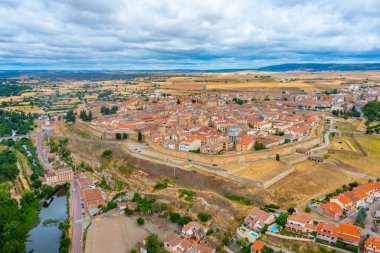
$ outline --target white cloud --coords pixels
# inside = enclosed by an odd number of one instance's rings
[[[264,1],[260,0],[203,0],[181,1],[114,0],[110,1],[98,0],[89,1],[85,0],[1,0],[0,5],[0,53],[1,68],[16,68],[39,66],[46,68],[68,68],[81,66],[83,68],[177,68],[186,67],[195,68],[204,66],[214,68],[230,66],[243,67],[252,67],[281,62],[310,61],[337,61],[357,59],[359,61],[380,60],[380,1],[330,0],[309,1],[281,0]]]

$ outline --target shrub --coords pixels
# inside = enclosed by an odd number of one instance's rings
[[[192,219],[190,216],[184,216],[180,218],[178,222],[179,225],[181,226],[185,225],[193,220]]]
[[[140,225],[140,226],[144,224],[145,222],[143,218],[139,217],[137,220],[138,225]]]
[[[206,222],[211,219],[211,215],[207,213],[201,212],[199,213],[198,214],[198,218],[201,220],[199,221]]]
[[[165,182],[161,183],[157,183],[154,187],[155,190],[159,190],[167,188],[168,184]]]
[[[131,216],[133,214],[133,210],[132,210],[127,207],[124,212],[125,212],[126,217],[127,216]]]
[[[276,221],[279,225],[284,226],[285,226],[285,225],[287,221],[287,217],[288,219],[289,214],[288,212],[284,212],[280,214],[276,219]]]
[[[172,222],[177,222],[179,221],[181,217],[179,213],[177,213],[173,212],[175,213],[170,213],[169,216],[169,220]]]
[[[112,154],[112,150],[106,150],[102,153],[102,157],[105,158],[107,158],[111,156]]]

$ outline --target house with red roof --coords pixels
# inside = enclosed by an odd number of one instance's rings
[[[196,221],[193,221],[183,226],[182,231],[181,231],[184,238],[191,239],[193,238],[199,241],[204,237],[207,231],[207,227],[206,229],[203,225]]]
[[[255,241],[251,246],[251,253],[260,253],[264,252],[262,250],[264,249],[265,243],[261,241]]]
[[[342,242],[356,246],[358,246],[360,241],[361,230],[360,227],[354,225],[350,223],[345,223],[341,222],[343,223],[339,223],[338,228],[338,239],[342,240]]]
[[[317,233],[316,238],[318,239],[332,243],[336,243],[338,236],[338,229],[336,225],[332,223],[320,222],[319,221],[316,231]]]
[[[251,135],[246,135],[237,143],[236,144],[236,151],[239,152],[244,152],[252,150],[253,147],[255,143],[255,140],[253,136]]]
[[[369,236],[365,242],[364,245],[365,253],[380,253],[380,237],[370,236]]]
[[[314,220],[313,216],[307,213],[303,212],[296,212],[291,215],[288,216],[286,226],[285,224],[285,229],[292,232],[297,233],[302,233],[302,234],[306,233],[310,233],[314,231],[315,231]]]
[[[337,220],[341,218],[343,214],[343,208],[335,202],[329,202],[320,206],[322,214],[327,216],[335,220]]]
[[[330,202],[335,203],[341,207],[347,214],[350,214],[354,207],[354,203],[352,199],[346,194],[341,194],[339,195],[334,197],[330,199]]]
[[[265,225],[269,225],[271,223],[275,220],[275,216],[271,213],[269,213],[257,208],[253,208],[250,212],[245,218],[244,221],[244,225],[251,229],[256,231],[260,231]]]

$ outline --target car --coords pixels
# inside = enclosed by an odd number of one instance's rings
[[[371,230],[373,232],[377,232],[377,229],[374,227],[372,227]]]

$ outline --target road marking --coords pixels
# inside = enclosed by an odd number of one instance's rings
[[[78,219],[80,220],[75,220],[75,223],[79,223],[83,222],[83,219]]]

